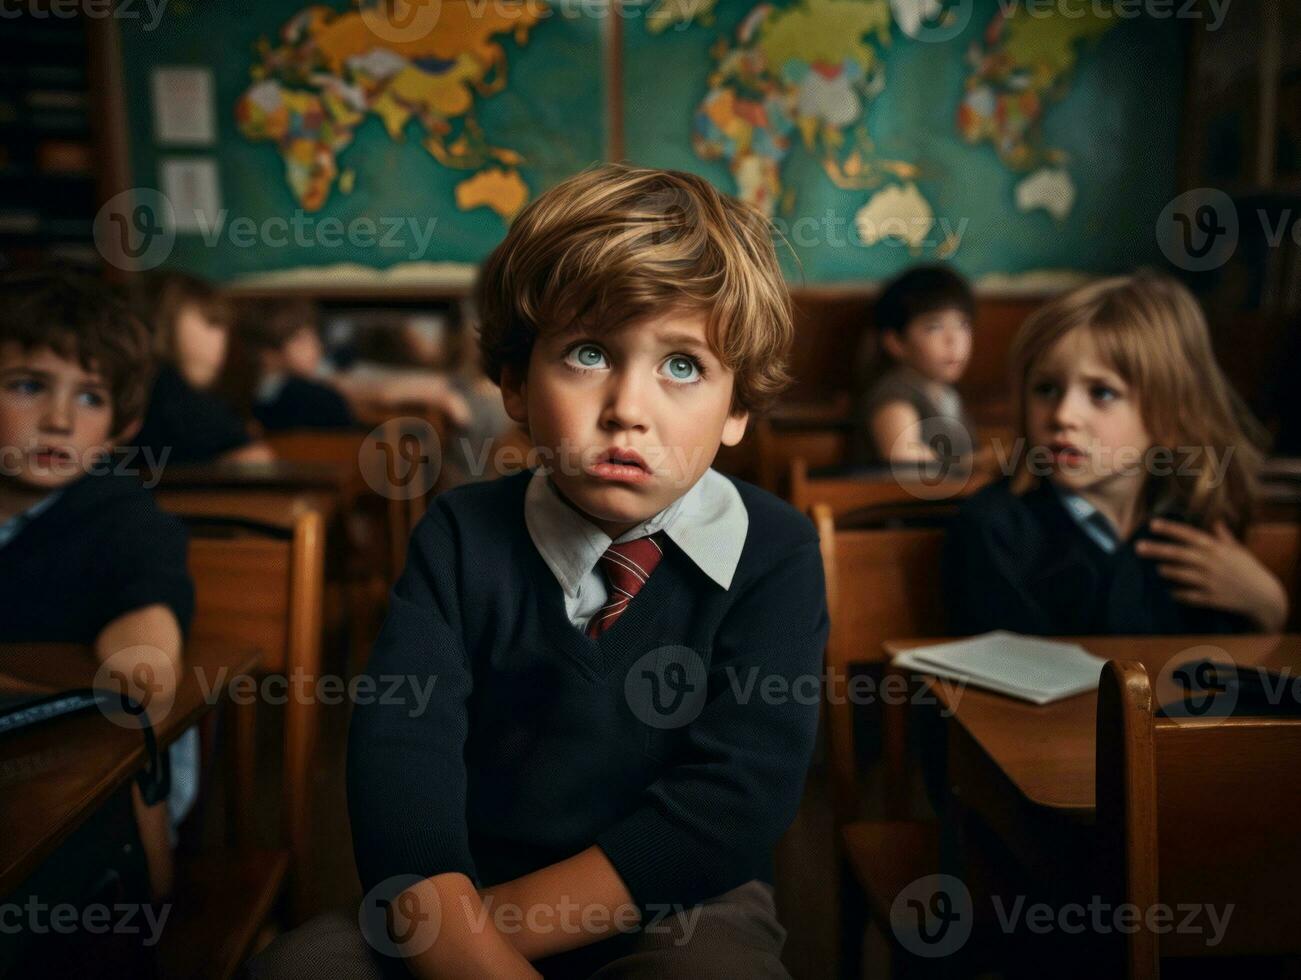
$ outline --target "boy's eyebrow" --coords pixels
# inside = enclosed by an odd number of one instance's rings
[[[54,378],[54,374],[48,371],[20,364],[3,367],[0,367],[0,377],[16,374],[27,375],[42,381],[47,381]],[[96,375],[86,375],[75,382],[80,386],[105,390],[109,389],[108,382]]]
[[[689,348],[701,352],[709,351],[708,345],[699,338],[689,333],[674,332],[657,334],[656,339],[663,345]]]

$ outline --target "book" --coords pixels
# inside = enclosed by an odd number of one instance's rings
[[[1063,699],[1097,688],[1105,660],[1090,653],[1078,644],[1051,640],[1004,631],[995,631],[965,639],[908,650],[895,656],[894,664],[919,672],[937,675],[1040,705]]]

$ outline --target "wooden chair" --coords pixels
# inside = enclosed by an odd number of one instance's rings
[[[827,505],[835,518],[864,508],[923,502],[956,501],[975,492],[990,481],[990,473],[974,472],[966,476],[955,475],[935,483],[902,481],[889,471],[852,475],[809,477],[809,460],[796,456],[789,461],[789,502],[798,509],[807,513],[816,502]]]
[[[941,634],[944,630],[943,604],[938,585],[938,570],[944,535],[943,529],[838,530],[830,508],[818,503],[812,509],[820,540],[831,627],[824,660],[829,682],[844,690],[852,666],[862,664],[885,665],[882,644],[887,639]],[[863,803],[855,751],[853,705],[846,702],[826,706],[829,759],[832,771],[834,803],[839,823],[846,824],[862,815]],[[903,757],[902,712],[889,712],[883,736],[887,769]]]
[[[837,530],[831,507],[818,503],[812,508],[820,539],[830,621],[824,666],[829,691],[847,691],[852,666],[874,664],[882,684],[887,676],[900,677],[886,668],[882,646],[885,639],[943,633],[943,611],[937,576],[944,532],[940,529],[904,530]],[[906,752],[906,712],[893,705],[881,712],[885,793],[887,820],[863,820],[867,807],[860,777],[856,748],[854,706],[846,697],[827,703],[824,710],[833,806],[842,858],[866,901],[869,916],[888,936],[890,909],[896,895],[916,878],[939,871],[939,836],[934,826],[898,818],[904,810],[903,762]],[[858,903],[851,889],[842,889],[845,912],[846,959],[856,958],[862,924],[849,909]]]
[[[257,705],[232,698],[231,723],[235,849],[203,854],[181,865],[175,915],[159,953],[164,975],[231,977],[243,962],[288,881],[288,921],[296,922],[310,888],[311,855],[309,849],[312,767],[319,725],[314,693],[320,671],[325,531],[319,513],[300,514],[291,530],[236,521],[192,528],[188,563],[198,597],[190,637],[255,648],[260,653],[259,674],[285,674],[290,680],[284,715],[284,758],[281,779],[281,848],[270,851],[254,847],[252,809],[261,803],[255,794]],[[311,680],[308,697],[296,697],[295,675]]]
[[[389,582],[394,581],[404,565],[407,543],[414,526],[423,515],[435,484],[446,426],[441,420],[412,416],[386,419],[370,433],[306,430],[276,433],[266,439],[279,458],[301,462],[324,462],[350,468],[355,471],[355,482],[358,487],[368,487],[385,500],[385,530]]]
[[[1160,977],[1160,959],[1301,955],[1301,910],[1294,897],[1301,875],[1301,848],[1296,847],[1294,821],[1301,803],[1301,785],[1291,776],[1301,752],[1301,718],[1209,718],[1196,720],[1156,718],[1152,684],[1142,663],[1111,661],[1102,673],[1097,712],[1097,827],[1102,893],[1112,907],[1126,901],[1145,911],[1158,904],[1173,910],[1175,926],[1183,916],[1176,911],[1186,902],[1232,909],[1219,944],[1208,948],[1205,936],[1175,929],[1159,934],[1146,929],[1103,936],[1106,976],[1140,980]],[[1226,960],[1223,975],[1237,973]]]
[[[1257,558],[1279,578],[1286,588],[1289,598],[1289,617],[1284,630],[1291,632],[1301,629],[1301,551],[1301,523],[1294,521],[1281,521],[1271,520],[1252,524],[1245,537],[1245,543]]]
[[[756,447],[759,485],[773,493],[784,495],[789,492],[785,485],[792,459],[799,458],[805,460],[805,466],[822,467],[843,465],[848,459],[850,427],[845,423],[828,422],[820,425],[798,424],[786,424],[761,415],[753,423],[753,435]]]

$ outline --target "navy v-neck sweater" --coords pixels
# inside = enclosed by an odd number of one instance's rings
[[[1250,621],[1237,614],[1181,604],[1174,597],[1172,584],[1159,573],[1159,562],[1141,557],[1134,549],[1135,542],[1153,536],[1146,524],[1109,555],[1086,535],[1046,480],[1020,496],[1013,493],[1007,478],[986,487],[965,501],[947,530],[942,576],[950,630],[961,635],[1001,629],[1038,635],[1177,634],[1223,634],[1250,631]]]
[[[817,536],[809,521],[774,495],[734,480],[749,513],[749,529],[732,585],[724,591],[667,540],[662,563],[614,626],[594,642],[567,619],[561,588],[528,535],[524,519],[525,473],[440,494],[413,534],[406,568],[392,592],[390,610],[369,664],[374,696],[357,698],[348,741],[348,797],[357,866],[367,890],[394,876],[463,872],[481,887],[507,881],[599,845],[641,908],[702,901],[755,878],[771,881],[771,850],[795,815],[814,741],[820,692],[817,682],[828,624]]]

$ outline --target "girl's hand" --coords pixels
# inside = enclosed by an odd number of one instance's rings
[[[1179,587],[1171,592],[1179,602],[1245,614],[1264,632],[1280,632],[1287,618],[1288,598],[1280,581],[1219,521],[1210,534],[1182,522],[1155,518],[1150,525],[1153,532],[1168,538],[1170,542],[1142,540],[1135,545],[1140,556],[1162,562],[1157,568],[1161,575]]]

